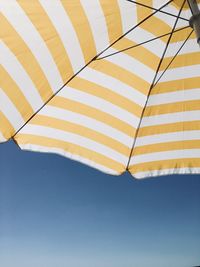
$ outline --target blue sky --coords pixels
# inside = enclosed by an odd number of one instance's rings
[[[191,267],[200,264],[200,175],[179,175],[139,180],[133,179],[128,173],[121,176],[110,176],[78,163],[57,155],[27,152],[22,151],[12,142],[0,144],[0,262],[2,267],[153,267]]]

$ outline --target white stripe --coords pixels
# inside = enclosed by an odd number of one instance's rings
[[[60,37],[68,55],[72,65],[74,72],[76,72],[80,69],[85,65],[85,63],[83,55],[78,38],[75,31],[73,26],[69,18],[60,1],[59,1],[40,0],[41,5],[42,5],[49,17],[57,31]]]
[[[195,77],[199,77],[200,69],[200,65],[194,65],[190,66],[187,66],[175,68],[169,69],[166,71],[160,80],[160,82],[163,82],[176,80],[190,78]],[[160,71],[157,77],[159,78],[163,71]]]
[[[178,21],[176,25],[177,30],[179,28],[180,28],[188,26],[188,22],[184,20],[180,19],[178,19]],[[181,12],[181,18],[183,16]],[[184,39],[185,39],[188,37],[186,36]],[[190,19],[191,15],[190,16],[188,19]]]
[[[181,6],[180,5],[176,5],[176,6],[171,3],[168,5],[161,9],[164,11],[177,16]],[[182,9],[180,16],[183,18],[190,19],[191,15],[191,13],[189,9]],[[161,0],[159,7],[157,5],[157,9],[158,8],[164,4],[163,3]],[[179,19],[179,21],[182,21],[186,23],[188,22],[181,19]],[[155,0],[152,2],[156,2],[158,0]],[[156,8],[156,5],[154,5],[152,6]],[[162,17],[161,18],[162,20]],[[164,18],[165,20],[165,17]]]
[[[16,83],[23,94],[35,112],[35,110],[36,110],[43,105],[43,103],[42,99],[37,90],[35,86],[23,67],[12,52],[7,48],[1,40],[0,42],[0,46],[1,62],[6,71],[8,72],[11,77]]]
[[[97,163],[89,159],[81,157],[82,156],[78,155],[67,152],[63,149],[64,150],[57,148],[53,148],[42,146],[31,144],[21,144],[19,143],[20,148],[24,150],[46,153],[55,153],[57,154],[73,160],[75,160],[82,163],[99,170],[105,173],[113,175],[118,175],[121,173],[115,172],[115,171]]]
[[[66,142],[80,146],[98,153],[110,158],[120,163],[125,164],[127,161],[127,157],[126,157],[120,153],[106,146],[92,140],[79,135],[56,129],[49,127],[27,124],[20,132],[20,134],[29,134],[37,136],[41,136],[58,140]]]
[[[81,0],[80,1],[82,6],[88,19],[93,36],[95,42],[97,53],[101,52],[104,49],[109,45],[109,38],[107,30],[107,27],[103,11],[102,10],[100,3],[100,1],[96,0],[89,1]]]
[[[140,119],[133,114],[103,99],[84,92],[82,92],[73,88],[66,86],[59,94],[59,96],[81,103],[82,103],[88,106],[99,110],[103,112],[105,112],[117,118],[134,127],[135,128],[137,128]]]
[[[115,55],[108,57],[106,60],[115,64],[120,67],[125,69],[149,83],[151,83],[153,79],[155,72],[154,70],[149,67],[133,57],[130,56],[122,52]],[[114,53],[118,51],[118,50],[111,48],[107,52],[106,54]]]
[[[149,6],[152,6],[157,9],[161,8],[165,3],[163,3],[163,0],[153,0],[152,3],[153,4]],[[163,7],[162,10],[164,9]]]
[[[62,79],[55,63],[45,43],[39,34],[37,30],[27,16],[24,11],[19,5],[16,1],[9,1],[9,4],[6,4],[6,0],[2,8],[3,15],[7,18],[10,23],[15,29],[25,42],[35,57],[38,63],[42,69],[47,79],[48,80],[53,91],[57,91],[57,90],[63,83]]]
[[[151,153],[134,156],[131,158],[130,165],[149,162],[167,160],[177,159],[192,158],[200,158],[200,149],[182,149],[182,150],[166,151]],[[162,165],[162,161],[160,164]]]
[[[177,16],[180,9],[180,5],[178,6],[177,4],[176,6],[171,3],[171,4],[168,5],[164,8],[161,10],[168,12]],[[190,19],[191,15],[191,13],[189,9],[183,9],[181,12],[181,17],[188,19]],[[181,20],[180,18],[179,20]]]
[[[161,94],[151,95],[149,98],[147,106],[149,106],[165,104],[177,102],[186,101],[190,101],[200,99],[200,89],[192,89],[190,90],[182,90],[174,92],[165,93]]]
[[[182,131],[170,133],[161,134],[153,135],[142,137],[138,137],[136,141],[135,147],[154,144],[172,142],[178,141],[193,140],[200,140],[200,131],[198,130],[196,130],[191,131]]]
[[[172,14],[177,16],[177,15],[179,11],[174,5],[170,4],[168,5],[162,9],[164,11]],[[181,16],[183,16],[183,11],[182,9]],[[156,5],[153,4],[153,7],[156,8]],[[153,0],[154,3],[156,0]]]
[[[171,113],[159,115],[151,116],[142,118],[142,122],[141,127],[158,125],[162,125],[170,123],[182,122],[187,121],[195,121],[195,120],[199,121],[200,117],[200,110],[196,111],[189,111],[183,112]]]
[[[130,32],[126,37],[128,39],[136,43],[140,43],[154,38],[158,36],[156,36],[151,33],[140,27],[137,27],[137,28]],[[155,40],[142,45],[144,47],[152,53],[159,57],[161,57],[163,53],[166,43],[164,42],[160,39]],[[197,43],[196,38],[194,39],[189,39],[183,47],[179,52],[179,55],[191,53],[195,52],[199,52],[199,47]],[[173,57],[176,53],[183,43],[183,41],[182,41],[174,43],[170,43],[166,52],[165,57]],[[185,30],[183,30],[178,33],[185,35]],[[167,34],[169,32],[163,32],[163,34]],[[180,28],[182,27],[176,27],[178,28],[176,29]],[[183,25],[186,26],[188,25]]]
[[[160,176],[174,174],[200,174],[200,168],[195,168],[189,167],[187,168],[173,168],[169,169],[153,170],[151,172],[151,170],[143,172],[141,172],[131,173],[132,176],[138,179],[142,178],[146,178],[156,176]]]
[[[0,133],[0,143],[7,141],[6,140],[1,131]]]
[[[24,120],[13,103],[7,96],[1,88],[0,89],[0,109],[1,111],[9,121],[12,125],[15,130],[17,130],[24,124]]]
[[[160,12],[156,12],[154,16],[155,17],[160,20],[164,22],[166,24],[172,28],[173,28],[174,24],[176,20],[177,19],[173,17],[166,14]],[[162,24],[155,25],[158,27],[161,28],[162,26]],[[162,10],[164,10],[163,8]],[[153,12],[155,12],[154,10]]]
[[[196,41],[196,37],[195,39],[189,39],[183,47],[179,52],[178,55],[185,55],[187,54],[196,52],[199,53],[199,47]],[[167,57],[171,57],[175,56],[176,53],[179,49],[183,43],[183,40],[182,42],[170,43],[168,47],[167,51],[165,55],[165,59]],[[183,33],[184,35],[184,30]]]
[[[39,115],[49,116],[50,117],[77,124],[78,125],[86,127],[92,130],[96,131],[109,137],[125,145],[129,148],[131,148],[133,140],[132,137],[131,137],[116,129],[106,124],[89,117],[86,116],[79,113],[72,112],[67,110],[48,105],[47,105],[40,111]]]
[[[112,91],[119,95],[120,95],[128,99],[134,103],[136,103],[142,107],[143,107],[146,100],[147,96],[146,96],[137,90],[136,90],[132,87],[120,81],[120,76],[119,79],[114,78],[111,76],[103,73],[94,69],[88,67],[83,70],[83,71],[79,73],[79,77],[103,87]]]
[[[179,53],[180,54],[185,54],[195,52],[199,53],[199,46],[197,42],[195,36],[193,39],[189,39],[185,44]]]
[[[137,27],[137,28],[130,32],[126,37],[128,39],[136,43],[137,44],[139,44],[146,41],[155,38],[156,36],[151,33],[140,27]],[[164,49],[164,47],[167,45],[161,39],[157,39],[151,42],[141,45],[155,55],[159,57],[161,57],[163,53]]]
[[[125,33],[129,30],[135,25],[137,24],[137,10],[136,5],[127,1],[122,0],[118,0],[118,4],[120,9],[121,19],[122,21],[123,33]]]

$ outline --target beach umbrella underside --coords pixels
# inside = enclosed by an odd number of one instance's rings
[[[117,0],[51,0],[17,0],[0,0],[0,33],[1,37],[0,50],[0,142],[5,142],[12,138],[22,149],[27,150],[54,153],[76,160],[107,173],[115,175],[128,171],[136,178],[141,178],[169,174],[200,173],[200,51],[194,30],[188,25],[192,15],[187,1]]]

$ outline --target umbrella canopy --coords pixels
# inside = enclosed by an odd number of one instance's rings
[[[4,142],[12,138],[22,149],[36,151],[56,153],[84,163],[107,173],[118,175],[128,170],[136,178],[178,173],[200,173],[200,53],[195,34],[189,23],[192,14],[187,2],[180,0],[175,1],[147,0],[143,1],[121,0],[31,0],[0,0],[1,13],[0,18],[1,31],[0,58],[1,62],[0,79],[0,141]]]

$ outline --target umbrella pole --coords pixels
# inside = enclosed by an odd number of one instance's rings
[[[191,18],[190,19],[190,25],[194,30],[196,34],[197,38],[197,41],[200,46],[200,11],[196,0],[188,0],[188,3],[192,13],[193,14]]]

